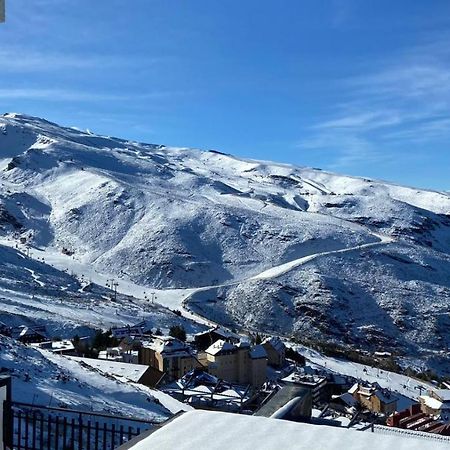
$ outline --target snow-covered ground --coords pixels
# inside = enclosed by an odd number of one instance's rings
[[[416,189],[367,179],[339,175],[309,168],[236,158],[216,152],[142,144],[61,127],[41,119],[9,113],[0,118],[0,251],[26,240],[33,261],[44,258],[46,267],[55,266],[51,281],[44,273],[52,272],[40,266],[32,267],[29,259],[17,257],[15,267],[0,260],[0,295],[4,304],[2,320],[9,314],[22,320],[28,315],[66,327],[130,323],[148,314],[157,320],[172,317],[150,306],[149,298],[171,309],[179,309],[186,317],[209,325],[208,319],[281,334],[331,340],[372,350],[390,349],[410,357],[426,358],[429,365],[445,372],[443,350],[449,345],[450,307],[450,197],[447,193]],[[108,292],[104,285],[113,278],[118,284],[118,292],[138,299],[120,297],[120,306],[101,300]],[[91,298],[78,291],[86,278],[97,284]],[[21,282],[14,285],[14,270]],[[53,282],[53,295],[46,294]]]
[[[171,450],[175,448],[182,450],[192,449],[205,450],[226,450],[230,449],[251,450],[283,450],[287,449],[310,450],[324,450],[328,449],[351,450],[443,450],[449,447],[447,442],[440,442],[431,436],[426,439],[418,439],[400,436],[394,434],[384,435],[341,428],[308,424],[269,418],[208,411],[193,411],[180,416],[131,447],[131,450],[147,450],[153,448],[161,450]]]
[[[165,394],[131,382],[110,376],[103,376],[99,371],[91,370],[66,357],[50,353],[46,351],[40,351],[27,347],[8,338],[0,336],[0,364],[4,372],[12,375],[13,400],[38,405],[68,408],[79,410],[110,413],[110,414],[157,421],[162,421],[181,410],[190,410],[188,406],[182,404]]]
[[[313,368],[324,369],[339,374],[349,376],[372,383],[377,383],[382,387],[398,393],[410,399],[418,401],[418,397],[423,393],[434,387],[433,385],[396,373],[357,363],[340,359],[325,356],[316,351],[303,346],[294,346],[294,348],[308,360]],[[399,410],[403,409],[400,401]],[[406,407],[410,405],[403,405]]]

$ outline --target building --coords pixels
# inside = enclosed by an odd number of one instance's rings
[[[450,436],[450,424],[444,424],[441,420],[436,420],[433,415],[426,414],[421,411],[421,404],[413,404],[407,409],[400,412],[396,412],[388,417],[387,421],[387,425],[391,427],[400,428],[420,432],[425,432],[443,436]]]
[[[270,417],[279,419],[297,421],[310,421],[312,413],[312,396],[310,390],[293,384],[288,384],[279,390],[260,408],[253,414],[256,416]]]
[[[271,418],[211,411],[194,410],[176,416],[161,427],[156,427],[118,448],[118,450],[146,450],[150,449],[167,450],[212,450],[244,449],[267,450],[294,449],[299,450],[339,449],[344,450],[441,450],[448,449],[448,442],[428,438],[414,437],[405,437],[400,434],[391,433],[387,436],[381,433],[368,431],[364,432],[338,427],[313,425],[308,423],[299,423]]]
[[[143,329],[142,324],[138,324],[134,326],[132,326],[128,325],[124,327],[120,327],[114,328],[111,331],[113,336],[117,339],[121,339],[132,336],[142,336],[143,334]]]
[[[222,327],[217,326],[200,333],[198,333],[194,336],[194,340],[196,347],[200,350],[205,350],[215,342],[221,340],[234,344],[240,343],[240,338],[237,334],[227,330]]]
[[[267,378],[267,353],[262,345],[257,345],[252,348],[247,342],[241,342],[236,345],[223,340],[218,340],[206,349],[200,360],[203,364],[207,366],[209,373],[218,378],[231,382],[242,384],[248,384],[257,387],[263,384]]]
[[[120,346],[118,347],[111,347],[99,352],[98,359],[108,360],[129,363],[135,364],[139,364],[139,352],[134,350],[128,350],[124,351]]]
[[[47,335],[46,337],[45,327],[41,326],[34,327],[30,327],[23,325],[13,328],[11,331],[11,337],[25,344],[36,343],[40,343],[48,340]]]
[[[320,404],[326,400],[326,392],[327,378],[321,375],[310,373],[306,373],[303,371],[299,372],[294,372],[288,376],[282,379],[283,382],[288,383],[292,383],[300,387],[306,388],[311,391],[312,395],[312,399],[314,404]]]
[[[88,366],[93,369],[101,372],[106,375],[111,375],[125,379],[132,382],[142,384],[146,386],[153,387],[157,385],[161,376],[159,372],[155,371],[150,367],[144,365],[127,363],[115,361],[67,356],[72,360],[76,361],[83,365]]]
[[[50,351],[54,353],[68,355],[77,355],[73,343],[69,340],[62,340],[60,341],[47,341],[30,345],[34,346],[32,347],[41,348]]]
[[[450,421],[450,389],[442,389],[438,390],[429,390],[427,395],[423,395],[419,397],[422,412],[439,417],[446,421]]]
[[[390,415],[396,411],[398,398],[388,390],[382,388],[377,382],[371,385],[367,385],[360,383],[355,383],[348,392],[365,408],[372,412],[379,413],[386,415]]]
[[[285,363],[286,353],[286,348],[284,344],[279,337],[271,337],[266,339],[261,343],[266,351],[268,358],[268,364],[274,367],[279,367],[277,368],[283,367]]]
[[[244,386],[230,383],[220,379],[206,372],[206,368],[198,368],[189,372],[179,380],[164,386],[163,391],[183,403],[186,403],[196,408],[205,409],[211,409],[232,412],[240,412],[245,408],[247,411],[249,407],[247,404],[253,397],[248,386]]]
[[[193,369],[201,366],[201,364],[193,353],[188,345],[181,341],[172,337],[157,336],[148,341],[142,343],[142,346],[139,351],[139,363],[147,365],[159,371],[164,377],[164,381],[172,381],[180,378],[185,374]]]

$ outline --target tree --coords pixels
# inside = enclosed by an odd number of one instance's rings
[[[169,335],[184,342],[186,341],[186,332],[183,326],[181,325],[177,325],[170,327],[169,334]]]

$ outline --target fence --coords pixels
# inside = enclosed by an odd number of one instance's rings
[[[158,425],[156,422],[88,412],[83,412],[60,408],[54,408],[15,402],[5,402],[6,424],[8,428],[13,431],[9,433],[11,442],[6,443],[6,447],[15,450],[113,450],[142,432]]]

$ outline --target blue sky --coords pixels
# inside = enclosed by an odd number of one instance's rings
[[[450,190],[450,2],[408,0],[175,0],[7,0],[7,22],[0,27],[0,111],[23,112],[96,132],[155,143],[220,150],[244,157],[272,160],[316,167],[349,174],[379,178],[416,186]]]

